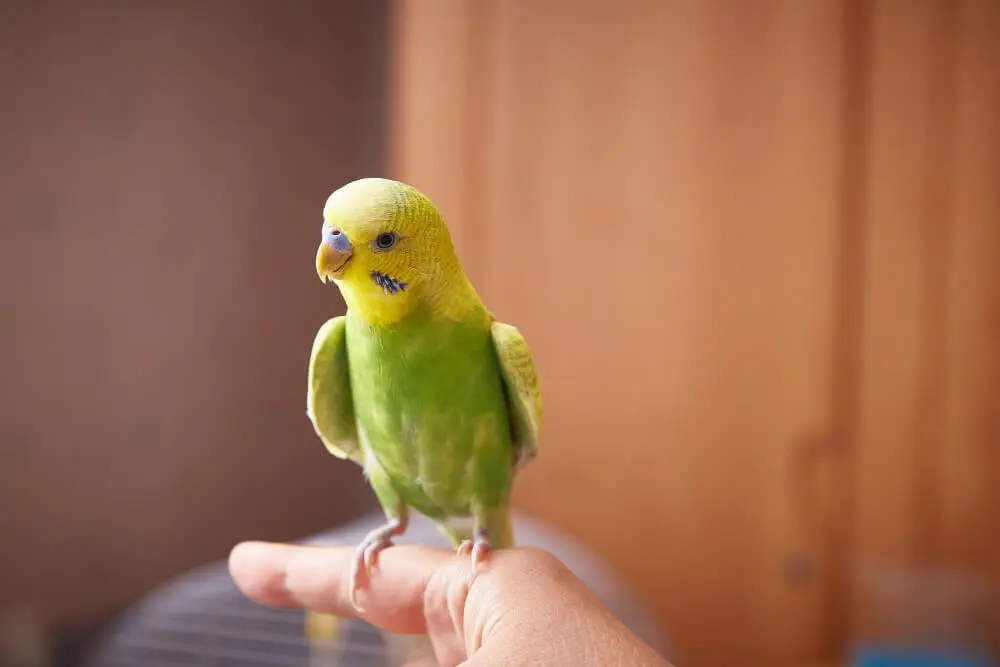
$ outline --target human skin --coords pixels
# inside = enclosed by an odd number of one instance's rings
[[[393,633],[429,635],[438,661],[441,667],[503,665],[513,667],[532,665],[670,667],[669,663],[635,635],[557,558],[545,550],[530,548],[497,550],[474,572],[471,561],[445,549],[404,545],[394,546],[379,554],[379,566],[359,598],[360,610],[352,606],[349,593],[353,547],[321,547],[247,541],[235,547],[229,557],[229,571],[242,593],[262,604],[286,608],[303,608],[345,617],[357,617]]]

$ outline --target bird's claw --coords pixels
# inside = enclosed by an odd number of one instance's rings
[[[392,540],[388,538],[383,541],[370,543],[364,550],[363,556],[366,573],[370,574],[372,570],[376,566],[379,552],[383,549],[393,545]]]
[[[358,592],[370,577],[372,571],[376,566],[379,553],[384,549],[393,545],[392,536],[397,529],[395,525],[390,524],[368,534],[357,547],[352,562],[349,595],[353,607],[359,611],[363,611],[358,601]]]
[[[482,530],[477,531],[472,540],[466,539],[459,546],[457,550],[458,555],[463,556],[471,556],[473,568],[477,568],[479,564],[486,560],[491,550],[489,534]]]

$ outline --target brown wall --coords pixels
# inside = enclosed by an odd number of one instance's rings
[[[856,562],[874,558],[896,565],[972,566],[1000,573],[1000,338],[1000,97],[1000,3],[991,0],[710,2],[525,0],[443,4],[395,1],[393,173],[425,190],[443,209],[473,280],[495,314],[521,328],[535,352],[548,409],[540,457],[517,484],[515,503],[579,536],[614,564],[656,610],[683,665],[795,666],[836,656],[849,639]]]
[[[327,456],[305,417],[305,366],[313,335],[324,319],[344,308],[338,294],[317,280],[313,260],[324,198],[346,180],[381,173],[384,153],[385,6],[378,2],[163,2],[5,3],[0,8],[0,249],[0,348],[0,607],[28,602],[59,627],[102,614],[185,567],[222,557],[242,538],[294,538],[335,524],[373,503],[356,468]]]

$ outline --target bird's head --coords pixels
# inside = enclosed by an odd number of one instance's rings
[[[451,277],[464,277],[453,248],[448,230],[441,215],[427,197],[411,186],[397,181],[378,178],[364,178],[344,185],[329,196],[323,211],[322,237],[316,256],[316,268],[321,281],[333,280],[341,290],[349,306],[368,311],[388,310],[400,315],[410,310],[427,289],[442,289]]]

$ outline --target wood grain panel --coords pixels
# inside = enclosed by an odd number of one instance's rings
[[[937,305],[927,300],[926,288],[940,267],[935,264],[933,235],[942,231],[941,218],[928,211],[928,205],[940,206],[940,194],[928,192],[927,187],[945,175],[945,165],[928,160],[933,151],[942,150],[941,135],[930,131],[937,108],[930,103],[938,92],[931,77],[946,78],[949,74],[931,67],[944,40],[933,1],[929,0],[905,11],[891,3],[878,3],[873,19],[872,106],[869,111],[870,135],[866,257],[865,334],[859,481],[863,510],[859,523],[861,548],[874,557],[908,559],[915,553],[921,516],[933,489],[916,490],[922,473],[918,451],[919,391],[937,391],[935,383],[919,385],[921,372],[929,371],[927,351],[938,352],[926,326],[935,326],[927,310]],[[934,420],[930,413],[922,419]]]
[[[535,351],[547,400],[548,420],[542,456],[518,483],[517,504],[575,534],[618,567],[660,616],[683,664],[790,664],[813,656],[822,642],[820,585],[826,575],[815,518],[790,502],[801,495],[789,466],[802,442],[831,427],[833,336],[839,206],[841,33],[839,3],[708,3],[474,2],[480,15],[454,31],[433,3],[398,2],[399,49],[394,60],[407,81],[397,86],[395,173],[436,197],[461,242],[460,249],[481,292],[498,316],[521,327]],[[812,559],[813,575],[796,587],[784,577],[786,556],[801,548]],[[469,60],[463,58],[473,33],[482,36]],[[466,92],[459,108],[446,105],[458,89]],[[477,93],[470,92],[467,68],[474,68]],[[427,112],[433,98],[441,116]]]
[[[869,162],[865,180],[866,220],[863,368],[860,379],[861,427],[856,449],[855,562],[893,567],[950,568],[1000,579],[1000,255],[1000,47],[996,39],[1000,25],[1000,4],[986,0],[949,3],[930,1],[910,3],[877,2],[873,20]]]
[[[867,190],[868,251],[865,269],[870,287],[865,300],[865,332],[861,441],[859,447],[858,556],[902,564],[986,566],[995,553],[1000,463],[996,415],[1000,405],[997,328],[998,286],[1000,282],[1000,195],[995,188],[1000,172],[1000,106],[997,84],[1000,79],[1000,60],[995,42],[998,4],[971,0],[959,3],[880,4],[874,20],[870,163]]]
[[[3,203],[0,314],[0,607],[26,604],[59,630],[104,615],[186,568],[224,557],[235,541],[250,538],[291,539],[328,527],[375,504],[356,468],[329,458],[305,416],[305,374],[311,340],[321,322],[344,308],[336,290],[323,289],[312,268],[324,199],[345,180],[383,169],[384,4],[301,2],[279,7],[271,3],[115,1],[95,3],[52,2],[3,3],[0,12],[0,187]]]
[[[398,1],[396,70],[407,78],[396,86],[396,174],[438,195],[478,287],[498,315],[521,326],[537,355],[549,411],[543,455],[519,482],[516,502],[582,538],[617,566],[656,609],[685,664],[782,664],[834,655],[850,643],[852,588],[858,562],[873,559],[897,565],[950,565],[1000,571],[1000,216],[999,3],[987,0],[850,3],[704,3],[468,2],[459,17],[431,4]]]
[[[1000,579],[1000,188],[1000,40],[1000,3],[978,0],[966,0],[956,21],[956,46],[955,97],[950,214],[953,221],[951,242],[944,246],[950,253],[945,320],[946,368],[941,377],[946,390],[941,443],[938,449],[942,489],[936,538],[941,547],[938,557],[980,568],[991,568]]]

